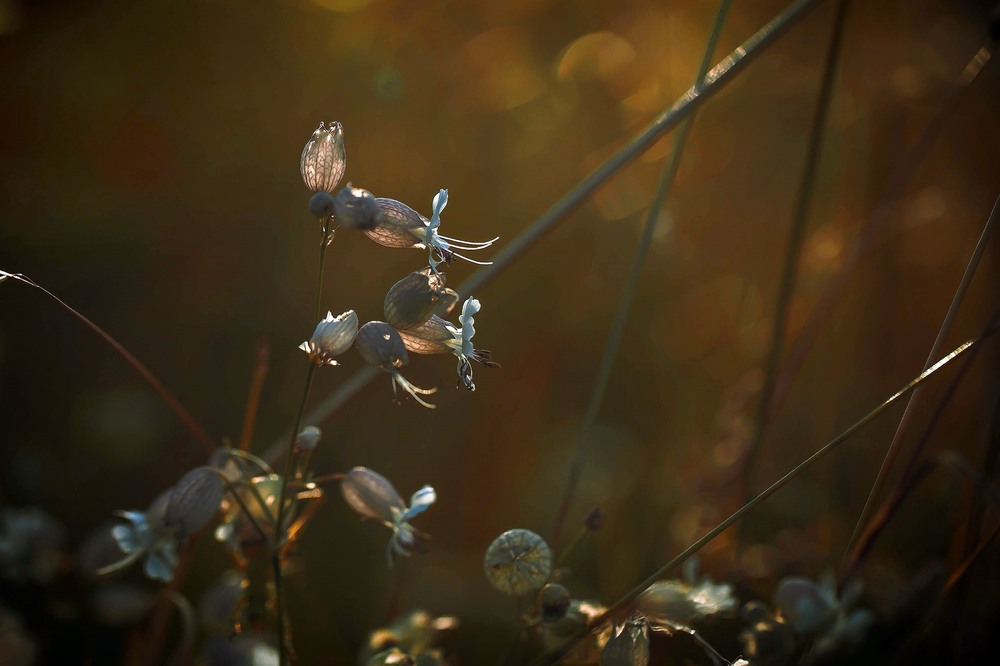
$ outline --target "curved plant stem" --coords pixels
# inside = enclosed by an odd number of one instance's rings
[[[553,664],[572,650],[576,641],[591,630],[621,615],[643,591],[656,581],[681,565],[688,559],[800,474],[839,446],[887,409],[952,361],[972,349],[976,349],[984,340],[996,333],[997,327],[993,324],[980,338],[968,340],[909,382],[898,391],[753,498],[707,533],[632,589],[573,639],[559,649],[542,656],[533,663],[540,664]]]
[[[1000,214],[1000,197],[998,197],[989,216],[959,284],[926,360],[925,368],[929,366],[938,355],[971,282]],[[918,389],[909,398],[866,501],[857,521],[845,552],[845,559],[853,549],[861,533],[869,519],[876,500],[884,487],[888,473],[898,455],[902,440],[902,433],[910,422],[914,405],[920,392]]]
[[[843,38],[844,25],[849,4],[846,0],[839,0],[826,57],[819,94],[817,98],[800,187],[796,199],[785,255],[785,261],[776,304],[772,330],[772,339],[765,374],[764,384],[759,400],[753,433],[748,447],[743,478],[745,501],[752,497],[754,475],[759,457],[767,424],[770,405],[781,359],[794,289],[801,247],[804,239],[825,133]]]
[[[664,167],[658,187],[647,214],[647,218],[626,279],[616,313],[607,338],[586,412],[579,428],[575,453],[571,464],[566,487],[557,515],[551,539],[552,548],[558,553],[564,527],[593,438],[592,433],[620,347],[632,303],[659,218],[660,211],[678,171],[682,154],[695,117],[693,113],[681,124],[675,137],[671,153]],[[732,0],[721,0],[695,79],[693,90],[698,91],[702,88]]]
[[[200,444],[207,454],[211,454],[217,446],[211,438],[182,404],[149,369],[106,331],[51,292],[24,275],[11,273],[0,270],[0,282],[9,278],[37,289],[52,299],[64,309],[88,327],[104,340],[129,363],[161,398]]]
[[[676,127],[737,77],[755,60],[796,24],[821,4],[824,0],[796,0],[711,69],[702,88],[689,88],[672,106],[657,117],[650,125],[574,187],[501,250],[493,259],[492,265],[481,267],[455,289],[461,293],[473,292],[490,282],[586,200],[600,187],[625,166],[653,145],[662,135]],[[308,422],[320,423],[355,395],[378,374],[377,368],[366,367],[358,371],[308,413]],[[273,450],[279,451],[284,439],[275,443]]]

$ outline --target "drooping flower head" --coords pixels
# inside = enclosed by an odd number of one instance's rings
[[[399,331],[407,350],[416,353],[426,354],[451,353],[458,359],[457,370],[460,383],[470,390],[476,390],[473,382],[471,360],[475,360],[487,367],[499,367],[499,364],[493,361],[491,351],[474,348],[472,340],[475,333],[474,318],[481,308],[480,300],[470,297],[465,301],[459,319],[460,327],[456,327],[449,322],[433,314],[425,323],[413,328]]]
[[[440,263],[450,263],[455,256],[475,264],[487,264],[491,262],[478,262],[455,251],[472,251],[485,249],[497,241],[499,237],[483,242],[468,242],[439,234],[441,222],[441,213],[447,205],[448,193],[444,188],[434,197],[432,217],[428,219],[406,204],[390,198],[375,198],[369,191],[349,186],[342,189],[334,199],[334,214],[337,220],[347,227],[363,231],[373,241],[387,247],[428,249],[430,267],[435,273]]]
[[[373,471],[364,467],[355,467],[347,473],[341,483],[341,490],[347,504],[361,516],[379,521],[392,530],[392,535],[386,549],[388,565],[392,567],[393,555],[411,556],[419,548],[418,533],[408,522],[424,511],[436,501],[436,491],[427,484],[412,495],[409,508],[388,479]]]
[[[102,575],[119,570],[145,556],[144,573],[150,578],[166,582],[171,581],[178,561],[177,540],[173,529],[167,526],[164,519],[173,491],[173,487],[159,495],[145,512],[131,511],[116,511],[115,514],[127,520],[129,524],[120,524],[112,527],[112,535],[126,557],[121,560],[98,571]]]
[[[409,362],[407,350],[399,331],[384,322],[367,322],[358,332],[355,342],[355,346],[366,362],[384,370],[391,375],[394,395],[397,395],[397,387],[402,389],[424,407],[435,409],[434,405],[423,400],[420,396],[436,393],[436,388],[424,389],[412,384],[401,374],[400,369]]]

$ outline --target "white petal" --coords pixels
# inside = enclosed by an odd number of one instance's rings
[[[424,487],[413,494],[410,502],[410,506],[405,512],[402,517],[402,522],[405,522],[420,514],[436,501],[437,497],[434,488],[426,484]]]

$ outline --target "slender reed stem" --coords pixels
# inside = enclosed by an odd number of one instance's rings
[[[745,501],[752,497],[754,476],[768,420],[769,410],[784,344],[788,319],[793,297],[800,252],[806,230],[827,123],[843,38],[844,25],[849,4],[846,0],[839,0],[825,61],[819,94],[817,98],[800,185],[797,195],[785,255],[785,260],[776,303],[772,331],[772,339],[766,367],[764,385],[759,400],[753,433],[748,447],[743,478]]]
[[[928,367],[939,354],[959,308],[963,300],[1000,215],[1000,197],[998,197],[971,256],[929,353],[924,368]],[[908,399],[904,410],[885,455],[878,473],[854,528],[852,535],[845,551],[845,559],[854,547],[869,518],[875,502],[884,487],[889,471],[898,455],[902,442],[902,433],[909,424],[913,413],[913,408],[921,391],[917,389]]]
[[[572,650],[576,642],[591,630],[621,615],[639,595],[653,583],[684,563],[689,558],[749,513],[792,480],[843,443],[895,403],[952,361],[971,349],[975,349],[988,337],[996,333],[997,327],[993,324],[980,338],[968,340],[909,382],[898,391],[806,459],[800,463],[683,551],[636,586],[570,641],[558,649],[542,656],[533,663],[540,664],[552,664]]]
[[[247,400],[239,445],[240,451],[248,451],[250,446],[264,381],[268,372],[269,362],[269,348],[266,338],[258,341],[256,352],[256,358]]]
[[[37,289],[51,298],[64,309],[88,327],[104,340],[130,364],[170,408],[200,444],[207,454],[211,454],[217,446],[211,438],[183,405],[148,368],[107,332],[95,323],[69,305],[50,291],[36,283],[25,275],[15,274],[0,270],[0,282],[9,278]]]
[[[323,287],[324,271],[326,250],[332,238],[330,234],[330,217],[326,217],[322,221],[318,268],[313,320],[314,323],[319,321],[321,313],[321,302]]]
[[[575,186],[493,257],[492,265],[481,267],[455,289],[461,293],[474,292],[491,281],[591,196],[594,192],[634,159],[648,149],[667,132],[673,129],[729,84],[783,35],[825,0],[796,0],[711,69],[704,85],[700,88],[691,87],[668,109],[661,114],[644,130]],[[308,422],[320,423],[355,395],[379,373],[377,369],[368,366],[358,371],[308,413]],[[284,441],[280,440],[273,445],[274,451],[279,451]]]
[[[564,527],[593,438],[591,436],[619,350],[634,296],[659,218],[660,211],[678,171],[682,154],[695,117],[694,113],[680,125],[669,157],[664,167],[658,187],[647,214],[647,218],[629,270],[615,316],[609,331],[586,412],[579,428],[576,449],[569,473],[566,488],[557,515],[552,535],[552,547],[558,552]],[[732,0],[722,0],[718,8],[702,59],[697,72],[693,89],[699,92],[702,88]]]

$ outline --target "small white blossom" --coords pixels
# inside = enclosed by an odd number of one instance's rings
[[[178,561],[177,540],[174,529],[167,526],[164,521],[165,512],[173,492],[172,487],[156,498],[146,512],[132,511],[116,511],[115,514],[127,520],[131,524],[120,524],[112,527],[112,536],[126,557],[119,561],[100,570],[98,574],[106,574],[126,567],[145,555],[144,572],[149,578],[166,582],[171,581]]]
[[[454,251],[456,249],[466,251],[473,251],[487,248],[499,239],[499,237],[483,242],[469,242],[441,235],[438,231],[441,224],[440,216],[448,201],[448,189],[441,189],[434,198],[432,216],[423,226],[412,229],[411,233],[419,239],[429,250],[429,263],[435,271],[440,263],[447,263],[456,256],[471,263],[482,265],[488,265],[492,263],[473,260]]]
[[[318,323],[310,340],[302,342],[298,348],[306,352],[312,361],[318,365],[339,365],[333,357],[342,353],[351,347],[358,332],[359,322],[357,315],[354,310],[349,310],[334,318],[331,311]]]
[[[452,353],[458,359],[457,370],[461,384],[470,390],[476,390],[473,382],[471,360],[475,360],[487,367],[500,367],[492,358],[491,351],[473,348],[472,338],[475,334],[474,317],[481,309],[481,302],[471,297],[464,302],[458,327],[435,315],[419,326],[399,332],[408,351],[425,354],[444,353]]]

